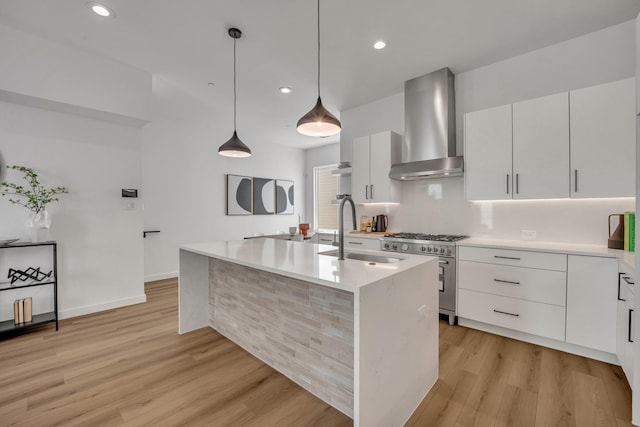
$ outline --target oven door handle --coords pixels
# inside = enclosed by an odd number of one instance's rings
[[[448,260],[444,260],[440,259],[439,262],[441,264],[449,264],[449,261]]]

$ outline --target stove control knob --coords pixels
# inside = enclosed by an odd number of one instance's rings
[[[389,243],[384,243],[384,246],[383,244],[384,249],[389,249],[389,245],[390,247]]]
[[[397,250],[397,245],[394,243],[392,246],[393,249],[396,250]]]
[[[427,252],[432,252],[432,247],[427,247]]]
[[[402,245],[401,249],[405,251],[407,251],[409,248],[408,244],[402,244]]]
[[[439,251],[440,253],[444,254],[445,252],[445,248],[443,247],[441,247]]]
[[[423,252],[427,251],[426,250],[426,247],[425,246],[421,246],[420,250]]]
[[[447,248],[446,253],[447,255],[451,255],[452,254],[452,250],[451,248]]]

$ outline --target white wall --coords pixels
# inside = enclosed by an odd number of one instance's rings
[[[635,35],[634,20],[605,29],[487,66],[455,75],[456,104],[457,144],[459,152],[463,145],[462,136],[463,115],[468,112],[590,86],[635,76]]]
[[[3,165],[24,165],[35,169],[44,185],[48,187],[60,185],[67,187],[69,194],[62,195],[59,202],[52,203],[47,207],[52,216],[51,238],[58,241],[59,293],[59,310],[62,318],[145,301],[143,282],[142,209],[124,210],[121,188],[140,188],[140,129],[0,101],[0,162],[3,166],[2,179],[17,183],[23,176],[13,171],[6,171]],[[0,239],[16,238],[29,239],[23,224],[29,212],[25,207],[10,204],[6,197],[0,197]],[[50,292],[39,288],[27,288],[20,294],[4,291],[0,296],[0,320],[11,318],[12,314],[8,309],[15,298],[38,294],[43,299],[34,300],[35,309],[46,306]],[[0,280],[5,280],[8,267],[16,266],[8,261],[0,264]]]
[[[37,169],[45,186],[65,185],[70,193],[49,206],[53,221],[51,236],[59,242],[59,310],[63,318],[145,301],[143,275],[142,204],[140,199],[136,210],[124,210],[121,188],[141,188],[141,127],[150,116],[151,84],[150,74],[117,62],[58,44],[5,26],[0,26],[0,163],[23,165]],[[0,239],[13,237],[28,238],[23,224],[28,212],[25,208],[9,204],[6,198],[0,197]],[[52,292],[41,288],[29,288],[17,293],[3,292],[0,302],[0,318],[13,317],[4,311],[12,299],[33,293]],[[6,270],[15,262],[39,263],[41,259],[37,257],[25,261],[13,260],[4,255],[4,265],[0,260],[0,274],[6,277]],[[0,173],[12,182],[22,178],[4,170]],[[36,310],[47,301],[39,298],[33,302]]]
[[[178,276],[178,245],[211,240],[239,239],[257,234],[274,234],[288,231],[288,226],[298,226],[298,213],[304,218],[304,178],[305,158],[304,151],[275,144],[249,132],[247,123],[250,119],[239,115],[238,135],[252,150],[252,156],[244,159],[230,159],[218,155],[217,150],[232,134],[232,116],[211,110],[169,81],[154,75],[154,120],[144,128],[142,137],[143,183],[145,206],[144,229],[158,229],[161,233],[148,235],[144,242],[145,254],[145,277],[146,281]],[[226,216],[226,174],[290,180],[294,180],[294,215],[270,215]]]
[[[351,109],[340,112],[342,128],[340,139],[341,148],[340,152],[341,156],[341,161],[352,161],[352,142],[354,138],[374,134],[380,132],[391,130],[401,135],[404,135],[404,94],[400,93]]]
[[[151,74],[127,65],[75,49],[8,27],[0,25],[0,100],[37,106],[45,106],[62,111],[70,112],[123,123],[143,123],[149,119],[151,114]]]
[[[314,167],[323,166],[333,164],[338,164],[340,161],[340,143],[335,143],[329,145],[305,150],[305,170],[304,174],[305,186],[305,215],[301,220],[308,222],[311,230],[315,230],[316,219],[314,215]]]
[[[537,230],[538,240],[606,244],[608,215],[634,209],[633,199],[614,199],[547,201],[469,202],[464,201],[463,178],[456,177],[402,183],[402,203],[398,205],[358,207],[357,215],[389,214],[391,230],[442,233],[453,233],[500,238],[520,238],[522,229]],[[474,70],[456,75],[457,147],[460,154],[463,146],[462,119],[464,113],[493,106],[630,77],[635,75],[635,22],[629,21],[594,33]],[[380,131],[382,126],[404,134],[403,94],[397,94],[360,107],[341,112],[341,120],[346,131],[341,136],[341,160],[351,159],[351,141],[353,137]]]

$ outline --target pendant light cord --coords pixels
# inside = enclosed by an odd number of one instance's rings
[[[318,76],[318,96],[320,99],[320,0],[317,0],[317,42],[318,50],[317,48],[318,62],[318,68],[317,72]]]
[[[235,37],[234,39],[234,85],[233,83],[234,91],[234,133],[236,130],[236,107],[237,103],[236,86],[236,43],[237,39]]]

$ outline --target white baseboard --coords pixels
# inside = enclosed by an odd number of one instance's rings
[[[156,274],[148,275],[144,276],[144,283],[160,280],[168,279],[173,278],[177,278],[179,275],[178,271],[174,271],[176,272],[171,272]]]
[[[472,320],[458,317],[458,325],[480,330],[498,335],[504,336],[518,340],[527,342],[582,356],[616,365],[620,365],[617,356],[614,354],[584,347],[569,343],[509,329]]]
[[[84,315],[93,313],[112,309],[146,302],[146,294],[118,300],[110,301],[103,303],[79,307],[61,311],[59,313],[59,319],[65,319]]]

